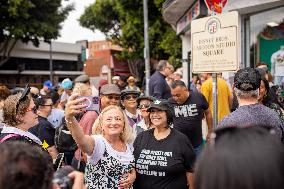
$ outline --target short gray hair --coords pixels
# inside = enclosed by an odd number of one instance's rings
[[[259,89],[248,91],[243,91],[235,87],[234,90],[235,93],[238,99],[242,99],[246,100],[251,99],[258,99],[259,97]]]
[[[167,66],[168,62],[169,61],[164,60],[160,60],[156,68],[157,71],[163,71],[163,69]]]

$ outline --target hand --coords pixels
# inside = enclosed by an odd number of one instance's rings
[[[67,176],[70,177],[74,182],[74,183],[72,187],[72,189],[87,189],[87,188],[84,183],[84,174],[78,171],[74,171],[72,172]]]
[[[119,182],[119,188],[129,188],[133,185],[133,181],[134,182],[136,178],[136,174],[135,170],[133,170],[129,173],[127,173],[123,175],[121,180]]]
[[[211,137],[212,131],[208,131],[206,138],[206,142],[209,142]]]
[[[83,109],[87,107],[88,106],[84,103],[83,102],[87,99],[83,98],[76,98],[80,95],[78,94],[72,94],[68,100],[68,101],[65,107],[65,118],[68,120],[74,118],[72,117],[80,113],[85,111],[85,109]]]

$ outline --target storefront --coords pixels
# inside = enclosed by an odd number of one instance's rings
[[[251,1],[243,0],[229,0],[223,11],[224,12],[235,10],[239,12],[240,17],[241,39],[241,58],[240,63],[241,67],[254,67],[261,62],[266,63],[275,79],[276,84],[281,84],[281,80],[284,75],[284,0],[249,0]],[[194,19],[208,15],[207,8],[204,14],[204,0],[187,1],[183,0],[169,0],[165,2],[163,14],[166,21],[175,27],[178,35],[182,38],[182,49],[183,59],[188,61],[184,61],[183,66],[184,76],[184,80],[188,82],[188,77],[191,78],[190,59],[191,40],[190,31],[190,22]],[[181,16],[175,20],[175,17],[170,16],[176,14]]]

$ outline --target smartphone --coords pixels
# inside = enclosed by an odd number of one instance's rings
[[[85,103],[87,107],[86,106],[85,110],[90,111],[95,111],[99,112],[100,108],[100,98],[97,96],[81,96],[77,98],[82,98],[86,99],[84,103]]]

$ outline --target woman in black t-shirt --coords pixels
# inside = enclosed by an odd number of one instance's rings
[[[192,187],[192,180],[193,165],[195,158],[195,154],[191,144],[187,137],[185,135],[170,127],[172,120],[172,115],[168,103],[160,100],[156,100],[151,105],[148,110],[150,113],[150,120],[154,128],[140,133],[137,137],[134,143],[134,148],[135,166],[137,174],[136,180],[134,183],[134,189],[170,189],[174,188],[183,189],[189,188],[190,184]]]

